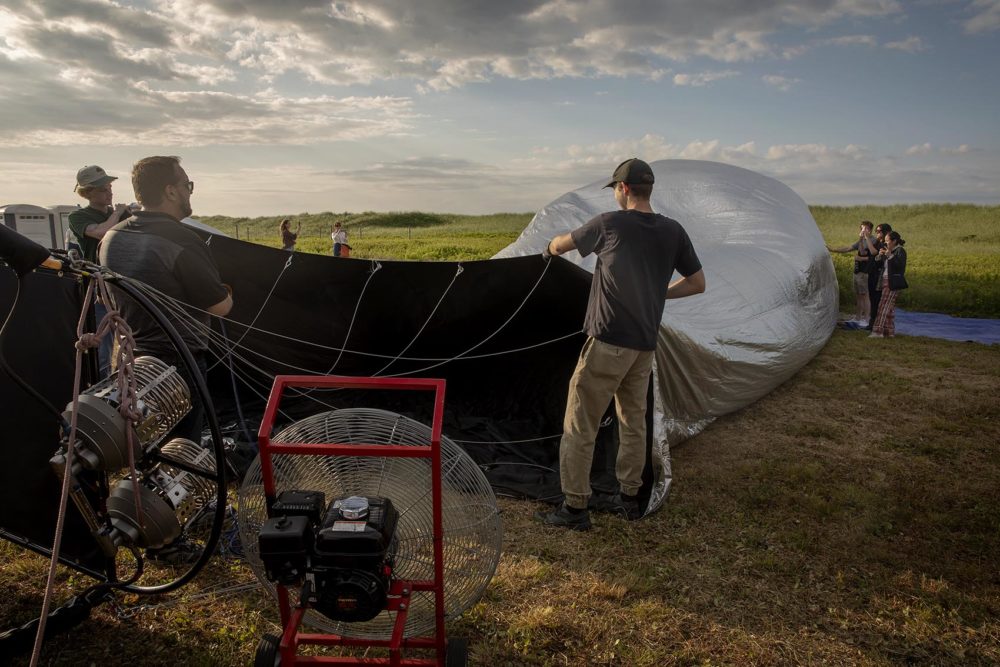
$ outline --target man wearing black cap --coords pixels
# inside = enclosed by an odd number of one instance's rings
[[[705,276],[689,237],[678,222],[653,212],[649,201],[655,176],[647,163],[634,157],[620,164],[606,187],[612,187],[620,210],[599,215],[577,229],[551,239],[542,255],[547,258],[576,249],[583,256],[598,254],[583,329],[588,335],[570,383],[560,450],[560,478],[565,500],[556,511],[536,515],[546,524],[578,530],[589,530],[590,473],[599,422],[613,397],[619,422],[619,444],[615,471],[620,487],[612,502],[612,510],[630,520],[642,516],[637,498],[645,462],[646,442],[645,411],[650,372],[665,299],[681,298],[705,292]],[[675,270],[683,277],[669,284]]]

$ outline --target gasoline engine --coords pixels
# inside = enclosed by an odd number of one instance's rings
[[[398,543],[396,531],[399,513],[388,498],[357,496],[335,499],[327,506],[322,491],[283,491],[272,506],[271,517],[262,524],[259,536],[260,557],[268,580],[279,584],[301,586],[300,599],[331,620],[347,622],[369,621],[386,608]]]
[[[191,409],[190,391],[176,368],[150,356],[136,357],[132,366],[136,384],[136,422],[128,420],[118,411],[124,399],[120,394],[117,373],[80,393],[77,414],[77,430],[72,469],[67,471],[68,438],[64,438],[59,449],[50,462],[59,475],[72,474],[76,483],[71,485],[71,496],[105,553],[112,557],[119,546],[140,547],[160,547],[173,541],[181,534],[183,525],[214,496],[215,486],[208,478],[215,470],[215,458],[211,451],[187,439],[177,438],[164,442],[169,433]],[[130,461],[129,446],[130,440],[139,483],[123,473]],[[63,414],[68,422],[72,417],[71,403]]]

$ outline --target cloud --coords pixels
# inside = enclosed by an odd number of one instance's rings
[[[963,27],[967,33],[974,34],[986,32],[991,32],[1000,29],[1000,0],[974,0],[971,5],[971,10],[975,12],[974,16],[963,23]]]
[[[926,143],[912,146],[905,150],[905,155],[911,156],[918,155],[924,155],[928,154],[933,150],[932,145],[928,142],[924,142]]]
[[[872,35],[862,34],[854,34],[813,40],[806,43],[785,47],[782,51],[782,57],[788,61],[801,56],[813,49],[831,47],[878,47],[878,39]]]
[[[778,75],[764,75],[761,78],[764,83],[777,89],[782,92],[787,92],[796,84],[800,83],[800,79],[787,77]]]
[[[292,145],[399,135],[409,133],[416,118],[410,98],[383,96],[287,96],[270,90],[241,94],[213,91],[176,91],[139,80],[120,92],[77,87],[77,81],[55,83],[35,76],[39,65],[32,63],[5,63],[0,56],[0,80],[11,83],[18,94],[0,108],[0,146],[147,145],[288,144]]]
[[[610,0],[570,3],[565,0],[516,0],[506,3],[469,3],[462,0],[430,0],[417,7],[401,0],[332,3],[306,0],[289,5],[268,0],[159,0],[147,11],[100,0],[81,0],[72,4],[57,0],[13,1],[13,12],[29,17],[37,29],[53,39],[78,30],[77,40],[105,36],[125,47],[160,49],[161,77],[185,75],[172,66],[186,57],[211,59],[209,63],[187,62],[190,66],[246,67],[269,79],[294,70],[319,83],[346,85],[398,78],[409,79],[429,90],[443,90],[498,77],[522,79],[597,76],[638,76],[657,79],[675,64],[698,56],[727,64],[751,60],[772,54],[769,36],[789,26],[815,28],[851,18],[892,15],[901,11],[899,3],[887,0],[832,0],[806,4],[789,0],[721,5],[693,0],[623,6]],[[123,69],[130,58],[122,56],[107,61]],[[150,79],[150,71],[136,75]]]
[[[900,41],[887,42],[883,45],[887,49],[899,50],[909,53],[917,53],[929,49],[923,42],[921,38],[917,36],[910,36],[905,39]]]
[[[539,147],[538,154],[506,166],[521,174],[545,174],[567,184],[570,189],[607,177],[607,172],[622,160],[638,155],[649,162],[665,159],[704,159],[725,162],[774,177],[790,186],[809,203],[845,204],[944,201],[997,202],[995,183],[1000,181],[1000,154],[987,151],[978,152],[964,145],[954,149],[930,150],[917,168],[910,158],[877,154],[867,147],[856,144],[833,146],[821,143],[776,144],[760,147],[753,140],[740,144],[727,144],[717,139],[702,139],[686,142],[672,142],[660,135],[646,134],[639,138],[591,144],[575,144],[564,147]],[[556,193],[544,201],[550,201],[561,193]]]
[[[702,87],[710,84],[715,81],[737,76],[741,73],[731,70],[726,70],[722,71],[709,71],[693,74],[685,74],[681,73],[677,74],[673,77],[673,84],[679,86],[685,86]]]

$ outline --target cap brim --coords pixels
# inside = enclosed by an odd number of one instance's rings
[[[614,187],[615,185],[618,181],[614,180],[612,180],[601,189],[606,188]]]
[[[92,182],[84,184],[77,183],[74,191],[84,188],[89,188],[102,187],[112,182],[118,178],[113,176],[106,175]]]

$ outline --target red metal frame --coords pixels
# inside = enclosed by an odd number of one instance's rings
[[[302,376],[282,375],[275,378],[258,434],[263,485],[269,509],[276,497],[271,456],[275,454],[304,455],[430,458],[432,463],[432,492],[434,579],[429,581],[394,580],[390,587],[388,609],[397,613],[391,638],[386,640],[352,638],[331,634],[312,634],[298,632],[306,610],[303,606],[291,607],[287,586],[277,584],[277,588],[283,631],[279,646],[281,665],[341,665],[364,666],[375,665],[408,666],[445,664],[446,648],[443,578],[443,530],[441,512],[441,441],[445,386],[444,379],[404,378],[370,378],[335,376]],[[341,388],[434,391],[431,443],[426,446],[379,445],[362,443],[272,443],[270,436],[285,389],[292,388]],[[433,591],[435,601],[435,632],[433,637],[403,638],[411,591]],[[296,655],[298,646],[303,644],[348,647],[380,647],[389,649],[389,658],[358,658],[325,656],[309,657]],[[403,659],[402,649],[436,649],[436,659]]]

